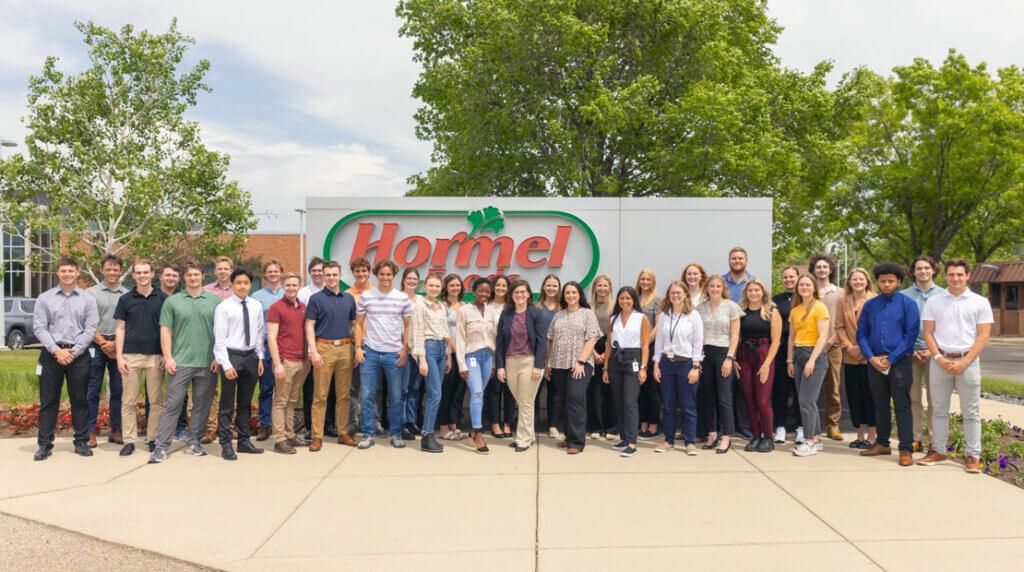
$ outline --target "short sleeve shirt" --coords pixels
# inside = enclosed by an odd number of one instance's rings
[[[315,321],[314,332],[316,337],[332,340],[338,340],[351,337],[351,324],[356,318],[356,300],[350,293],[341,290],[336,294],[327,287],[312,295],[306,308],[305,319]]]
[[[162,352],[160,342],[160,317],[163,305],[168,296],[156,288],[147,297],[140,294],[137,289],[133,289],[120,297],[113,314],[114,320],[121,320],[125,322],[125,338],[123,344],[123,353],[130,354],[160,355]]]
[[[795,335],[794,342],[796,346],[808,347],[812,347],[816,345],[818,338],[817,322],[821,320],[830,318],[828,310],[825,304],[818,300],[815,300],[811,307],[809,314],[803,304],[793,306],[789,318],[791,328],[795,330]],[[807,315],[806,319],[803,318]]]
[[[379,352],[400,352],[403,347],[404,319],[411,317],[413,308],[412,303],[407,294],[397,289],[393,289],[386,294],[374,288],[363,293],[358,302],[356,310],[357,314],[366,316],[365,323],[366,332],[364,343],[369,348]]]
[[[126,288],[120,285],[115,289],[111,289],[104,283],[99,283],[87,289],[86,292],[93,296],[96,300],[97,308],[99,316],[99,322],[97,328],[97,333],[108,337],[114,335],[116,330],[116,322],[114,317],[114,313],[116,306],[122,295],[128,292]]]
[[[281,360],[300,361],[305,360],[305,337],[304,328],[306,309],[306,305],[297,299],[293,302],[283,298],[272,304],[267,312],[267,323],[278,324],[277,344]]]
[[[732,321],[743,317],[744,313],[736,303],[731,300],[723,299],[713,313],[710,300],[705,300],[698,305],[697,309],[702,319],[705,345],[728,348],[730,344]]]
[[[935,341],[941,351],[948,353],[959,353],[968,351],[976,341],[978,324],[994,324],[993,311],[988,300],[968,289],[958,297],[946,291],[928,300],[924,307],[922,321],[931,321],[935,323],[934,334]]]
[[[601,335],[600,328],[596,315],[591,309],[580,308],[574,311],[563,309],[556,313],[548,329],[548,338],[551,342],[551,350],[548,356],[548,365],[553,369],[569,369],[575,364],[580,351],[587,340]],[[593,365],[593,351],[587,361]]]
[[[202,368],[209,367],[213,361],[213,346],[214,342],[213,327],[215,309],[222,301],[218,296],[204,289],[198,296],[192,296],[185,290],[167,298],[162,307],[160,317],[160,326],[172,328],[172,356],[178,367],[191,367]]]

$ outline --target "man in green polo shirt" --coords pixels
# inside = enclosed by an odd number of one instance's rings
[[[189,384],[192,383],[193,409],[188,432],[189,436],[185,454],[200,456],[207,454],[200,442],[204,432],[217,380],[218,365],[213,356],[213,321],[215,309],[222,299],[202,288],[203,271],[199,263],[191,260],[184,264],[185,290],[167,298],[162,308],[160,318],[160,334],[165,368],[169,376],[165,404],[156,438],[156,447],[149,460],[150,463],[159,463],[165,460]]]

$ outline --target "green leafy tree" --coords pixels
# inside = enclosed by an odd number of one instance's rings
[[[824,85],[829,65],[822,63],[810,75],[782,68],[770,48],[782,30],[767,14],[763,0],[403,0],[397,8],[404,36],[414,39],[415,59],[424,67],[413,93],[425,103],[416,114],[418,137],[434,142],[431,169],[410,178],[416,195],[581,196],[769,196],[776,199],[779,235],[802,240],[815,219],[799,216],[825,194],[847,165],[841,141],[845,136],[842,107]]]
[[[61,72],[54,57],[47,58],[40,75],[29,78],[28,113],[23,119],[28,128],[27,157],[17,155],[0,162],[0,194],[3,221],[52,258],[68,252],[84,261],[95,279],[99,259],[106,254],[146,256],[159,259],[220,253],[237,255],[244,243],[246,232],[256,227],[247,192],[226,177],[229,158],[202,145],[197,124],[184,118],[185,111],[196,104],[199,93],[210,89],[202,80],[210,65],[205,59],[179,74],[183,58],[194,40],[179,33],[174,21],[165,33],[153,34],[126,26],[118,32],[90,23],[75,23],[88,49],[89,66],[79,74]],[[41,231],[51,231],[53,245],[33,242]]]
[[[831,201],[829,218],[846,228],[845,233],[873,259],[889,258],[908,262],[918,254],[926,253],[942,259],[950,248],[968,252],[981,261],[1020,241],[1022,209],[1021,176],[1024,172],[1024,76],[1017,67],[1002,68],[994,78],[983,63],[971,68],[964,56],[952,50],[939,68],[920,58],[908,66],[894,68],[894,77],[884,78],[861,68],[846,79],[838,90],[860,104],[848,138],[854,167]]]

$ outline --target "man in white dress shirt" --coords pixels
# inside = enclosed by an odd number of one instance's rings
[[[253,276],[247,269],[237,268],[230,274],[230,281],[234,294],[217,306],[214,316],[214,357],[223,371],[218,424],[218,438],[222,448],[222,457],[227,460],[238,460],[231,443],[231,422],[233,412],[238,435],[237,452],[256,454],[263,453],[262,449],[255,447],[250,440],[251,432],[250,426],[253,393],[257,380],[263,372],[263,341],[266,327],[261,303],[247,296],[252,286]]]

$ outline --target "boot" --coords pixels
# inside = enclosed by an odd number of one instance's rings
[[[434,453],[441,453],[443,450],[443,446],[438,442],[434,433],[428,433],[423,435],[421,442],[421,450],[425,452]]]

